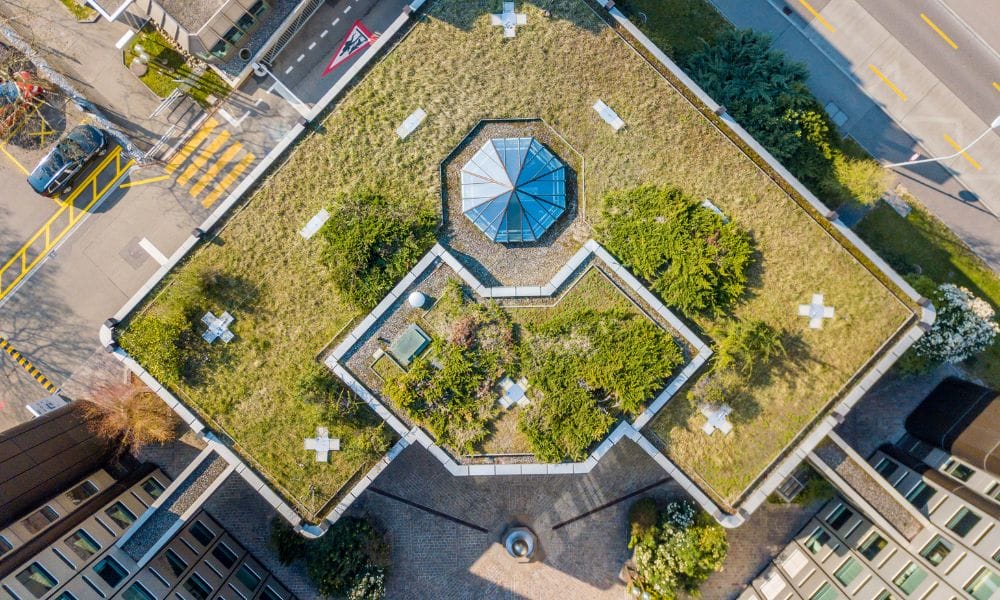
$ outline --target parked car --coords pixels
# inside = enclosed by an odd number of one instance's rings
[[[101,130],[91,125],[82,125],[75,128],[64,138],[41,160],[28,177],[28,183],[38,193],[44,196],[52,197],[72,189],[75,178],[94,158],[106,154],[108,143],[106,134]]]
[[[42,93],[42,88],[32,83],[32,75],[27,71],[21,71],[14,74],[12,78],[8,80],[0,82],[0,108],[2,108],[20,103],[29,103],[40,97]]]

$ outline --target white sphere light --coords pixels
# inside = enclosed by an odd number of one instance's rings
[[[413,291],[408,297],[408,302],[412,307],[416,308],[420,308],[424,306],[426,302],[426,296],[422,293],[418,291]]]

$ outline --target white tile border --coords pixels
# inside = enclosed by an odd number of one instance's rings
[[[378,306],[355,327],[326,359],[325,365],[396,430],[407,444],[417,443],[426,448],[453,476],[518,476],[540,474],[554,475],[559,474],[575,475],[589,473],[615,444],[626,437],[637,442],[674,477],[681,473],[638,432],[709,358],[713,352],[699,337],[657,299],[623,266],[595,240],[590,239],[578,250],[547,284],[540,286],[510,286],[486,287],[447,250],[438,243],[409,271]],[[622,421],[583,462],[557,463],[481,464],[461,465],[417,425],[406,431],[404,424],[350,372],[342,361],[376,324],[379,317],[400,298],[404,297],[410,285],[430,270],[443,263],[462,278],[466,285],[483,298],[519,298],[552,297],[569,281],[579,278],[588,260],[597,260],[618,275],[635,296],[641,297],[696,353],[679,373],[675,375],[645,411],[632,424]],[[697,493],[687,490],[713,514],[722,513],[699,489]],[[688,487],[694,486],[684,477]]]

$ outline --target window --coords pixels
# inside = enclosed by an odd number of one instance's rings
[[[78,505],[90,498],[98,492],[98,488],[88,480],[79,485],[68,492],[67,495],[74,506]]]
[[[227,44],[225,40],[220,40],[209,50],[210,54],[218,58],[224,58],[228,54],[229,48],[229,44]]]
[[[959,537],[963,537],[971,531],[981,519],[981,517],[966,507],[962,507],[952,518],[947,524],[947,528],[956,533]]]
[[[810,600],[836,600],[839,596],[835,588],[825,581],[810,597]]]
[[[135,515],[121,502],[117,502],[104,512],[122,529],[127,529],[136,519]]]
[[[253,15],[248,13],[244,13],[236,22],[237,27],[243,30],[247,30],[253,27],[256,21]]]
[[[944,469],[946,473],[959,480],[959,481],[966,482],[975,474],[975,471],[969,467],[955,460],[949,460]]]
[[[843,586],[847,587],[855,580],[862,570],[861,564],[852,557],[846,560],[835,573],[835,577]]]
[[[883,590],[874,600],[896,600],[894,596],[887,590]]]
[[[1000,501],[1000,483],[993,483],[988,490],[987,493],[988,496],[995,500]]]
[[[887,540],[877,533],[872,533],[859,548],[860,553],[868,560],[874,560],[879,553],[887,546]]]
[[[189,530],[192,536],[203,546],[208,546],[214,538],[215,534],[201,522],[197,521]]]
[[[853,512],[844,505],[841,504],[828,516],[827,521],[833,529],[838,530],[853,516]]]
[[[224,40],[230,44],[235,44],[245,35],[244,31],[235,26],[234,26],[229,29],[220,37]]]
[[[40,598],[57,585],[57,582],[39,563],[35,562],[16,575],[17,581],[29,591],[35,598]]]
[[[919,554],[935,567],[940,565],[948,555],[952,549],[951,545],[939,536],[936,536]]]
[[[99,551],[102,547],[85,531],[80,529],[63,541],[69,549],[80,558],[85,560],[88,559]]]
[[[67,591],[64,591],[57,596],[54,600],[78,600],[74,595]]]
[[[155,500],[163,493],[165,489],[158,481],[151,477],[145,481],[143,483],[141,487],[147,493]]]
[[[932,487],[921,481],[906,495],[906,499],[915,507],[919,510],[927,508],[930,499],[936,494],[936,490]]]
[[[138,582],[135,582],[124,591],[121,596],[122,600],[156,600],[156,598]]]
[[[172,550],[168,549],[165,554],[165,559],[172,573],[175,577],[180,575],[187,569],[187,563],[178,555]]]
[[[264,588],[261,593],[259,597],[260,600],[283,600],[279,594],[270,587],[269,586]]]
[[[13,549],[13,545],[5,538],[2,536],[0,536],[0,556],[2,556],[8,552]]]
[[[107,556],[99,561],[93,568],[94,572],[112,588],[116,587],[127,577],[128,573],[114,558]]]
[[[248,565],[244,564],[240,568],[236,573],[236,577],[249,591],[254,591],[261,581],[261,577],[254,572]]]
[[[213,550],[212,555],[227,569],[231,568],[236,562],[238,557],[228,546],[223,543],[219,543]]]
[[[1000,576],[985,568],[983,568],[971,582],[964,587],[964,590],[972,596],[976,600],[990,600],[996,591],[1000,589]]]
[[[894,578],[893,583],[907,595],[911,594],[915,590],[916,590],[926,577],[927,573],[914,563],[910,563]]]
[[[887,458],[882,458],[875,467],[876,471],[885,478],[888,479],[893,473],[897,471],[898,467],[897,463]]]
[[[21,522],[28,531],[33,534],[41,531],[54,521],[58,519],[59,514],[53,509],[47,505],[25,518]]]
[[[248,9],[248,13],[252,14],[254,16],[259,18],[262,14],[266,12],[268,8],[267,4],[262,0],[258,0]]]
[[[204,579],[197,574],[192,574],[185,582],[183,587],[191,596],[197,600],[207,600],[213,590]]]
[[[806,541],[804,545],[811,553],[816,554],[829,540],[831,536],[826,530],[819,526]]]

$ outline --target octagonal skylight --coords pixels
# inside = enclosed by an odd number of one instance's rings
[[[492,241],[503,243],[532,242],[538,240],[566,209],[566,166],[560,159],[533,137],[491,139],[466,163],[461,172],[462,212]]]

